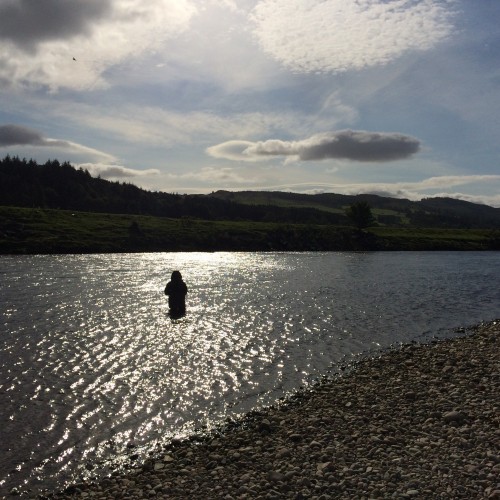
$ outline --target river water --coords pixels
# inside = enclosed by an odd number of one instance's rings
[[[455,329],[500,318],[500,252],[415,252],[325,253],[173,253],[28,256],[0,256],[0,497],[15,489],[33,494],[91,477],[111,463],[128,463],[132,452],[140,457],[175,436],[183,436],[273,402],[341,366],[395,344],[456,335]],[[173,269],[180,269],[189,288],[186,316],[179,320],[169,319],[163,289]]]

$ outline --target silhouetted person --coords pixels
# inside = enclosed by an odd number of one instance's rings
[[[186,285],[182,278],[181,273],[177,270],[172,272],[171,279],[167,284],[165,288],[165,293],[168,297],[169,312],[171,317],[176,317],[178,318],[184,316],[186,311],[185,298],[188,290]]]

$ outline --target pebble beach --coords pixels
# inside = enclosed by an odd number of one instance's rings
[[[500,499],[500,320],[476,327],[464,336],[423,345],[413,344],[390,350],[377,357],[362,361],[342,375],[300,392],[282,404],[253,413],[208,435],[176,440],[151,455],[149,459],[125,471],[118,471],[96,483],[72,485],[63,492],[47,495],[52,499],[144,499],[314,499],[429,498]]]

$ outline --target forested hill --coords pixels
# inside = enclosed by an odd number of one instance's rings
[[[115,182],[93,177],[85,170],[76,169],[66,162],[62,164],[56,160],[49,161],[41,165],[36,162],[7,157],[0,161],[0,205],[6,206],[70,210],[103,213],[146,215],[176,218],[182,217],[209,220],[239,220],[277,222],[329,224],[347,224],[344,214],[331,213],[311,208],[273,207],[239,203],[209,195],[181,195],[147,191],[132,184]]]
[[[436,227],[463,228],[500,228],[500,209],[448,198],[433,198],[415,202],[407,200],[368,195],[349,196],[336,194],[305,195],[296,193],[251,191],[235,192],[220,191],[207,195],[182,195],[147,191],[129,183],[120,183],[92,177],[87,171],[75,168],[66,162],[61,164],[57,160],[49,161],[42,165],[35,162],[7,156],[0,163],[0,205],[6,206],[60,209],[104,213],[149,215],[176,218],[186,217],[208,220],[242,220],[293,223],[346,225],[348,221],[344,209],[361,200],[369,203],[379,224],[389,226]]]

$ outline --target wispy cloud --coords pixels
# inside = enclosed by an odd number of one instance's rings
[[[205,167],[197,171],[188,172],[181,174],[170,174],[167,176],[171,179],[192,180],[198,181],[209,186],[223,186],[245,185],[252,184],[255,180],[244,177],[239,170],[231,167],[219,167],[211,166],[209,167]]]
[[[441,189],[445,187],[452,187],[470,184],[473,183],[485,183],[483,184],[500,182],[500,175],[475,174],[477,175],[452,175],[431,177],[421,181],[408,184],[418,189]],[[405,183],[401,183],[401,185],[405,185]]]
[[[359,0],[355,1],[337,0],[261,0],[253,10],[254,32],[263,50],[291,69],[301,72],[323,71],[328,72],[338,72],[354,69],[360,69],[389,62],[410,50],[426,50],[449,36],[453,30],[453,1],[432,0],[414,1],[389,1]]]
[[[274,156],[294,157],[301,161],[308,161],[328,159],[344,159],[363,162],[377,162],[398,160],[408,158],[420,150],[420,141],[413,137],[397,133],[375,132],[344,130],[314,135],[304,140],[296,141],[269,140],[258,142],[232,140],[207,148],[207,153],[213,157],[233,160],[254,161],[262,160]]]
[[[186,111],[182,112],[150,106],[139,106],[132,104],[124,104],[119,108],[97,107],[80,103],[73,103],[62,100],[52,105],[49,111],[64,120],[69,120],[78,125],[83,125],[101,133],[134,142],[169,147],[181,144],[198,144],[210,142],[222,138],[241,139],[283,134],[296,136],[317,129],[334,127],[340,123],[353,121],[354,112],[350,107],[343,105],[336,99],[321,116],[309,115],[293,110],[235,111],[229,114],[213,110]]]
[[[117,165],[113,165],[101,163],[83,163],[76,166],[88,171],[91,175],[95,177],[99,176],[105,179],[111,179],[132,178],[146,176],[155,176],[160,174],[159,169],[147,169],[143,170],[137,169],[133,169]]]
[[[112,133],[118,137],[150,144],[169,146],[180,144],[190,144],[198,142],[202,136],[206,141],[209,137],[231,136],[236,133],[239,137],[259,135],[265,133],[286,128],[296,120],[296,116],[289,114],[262,113],[258,112],[246,113],[235,113],[230,116],[224,116],[211,112],[200,111],[194,112],[185,111],[184,113],[145,107],[126,106],[122,109],[107,113],[92,109],[86,115],[79,118],[94,129]],[[62,109],[61,112],[70,118],[75,116]]]

